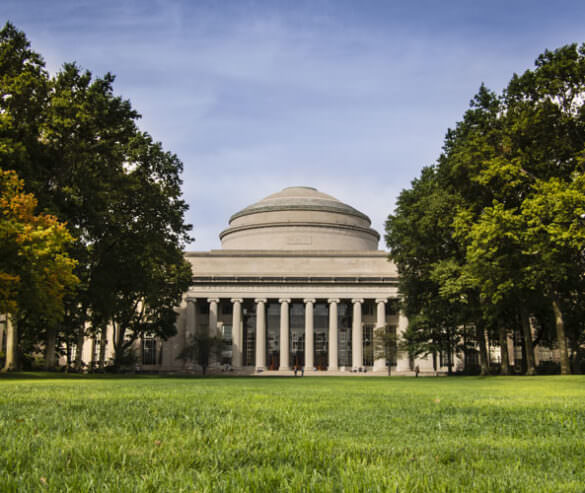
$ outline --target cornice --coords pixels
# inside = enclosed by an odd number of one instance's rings
[[[388,258],[389,253],[381,250],[347,250],[343,251],[323,250],[226,250],[194,251],[184,253],[184,257],[268,257],[281,257],[334,258]]]
[[[320,223],[298,222],[292,222],[284,221],[282,222],[276,222],[255,224],[236,226],[230,227],[222,231],[219,235],[220,241],[229,234],[245,231],[259,229],[285,227],[287,228],[294,227],[320,228],[325,229],[344,230],[355,231],[367,234],[376,238],[378,242],[380,238],[380,234],[372,228],[353,225],[333,223]]]
[[[240,217],[251,215],[258,213],[272,212],[289,211],[331,212],[354,216],[364,220],[371,224],[371,221],[369,217],[350,206],[342,203],[338,206],[333,204],[329,205],[286,204],[281,205],[259,206],[258,207],[250,206],[232,215],[229,220],[229,223]]]

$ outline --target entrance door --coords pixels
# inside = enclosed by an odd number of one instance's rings
[[[290,354],[290,364],[292,368],[304,366],[305,362],[304,354],[305,346],[305,305],[303,302],[293,301],[290,306],[290,315],[289,326],[290,338],[289,342]]]
[[[329,318],[329,307],[327,303],[321,302],[317,302],[314,307],[314,365],[317,370],[327,370],[328,366],[328,352]]]

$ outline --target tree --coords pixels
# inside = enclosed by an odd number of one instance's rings
[[[206,332],[200,332],[193,336],[189,344],[184,347],[178,358],[185,362],[191,362],[197,364],[201,367],[203,376],[205,376],[210,363],[214,360],[219,360],[226,346],[225,340],[219,336],[215,337],[210,335]]]
[[[583,288],[584,257],[583,230],[583,165],[585,161],[585,46],[570,45],[539,55],[535,69],[513,77],[502,95],[498,96],[482,86],[456,128],[447,132],[443,151],[435,166],[423,170],[420,180],[414,180],[412,189],[401,192],[395,216],[389,216],[386,236],[391,255],[405,279],[400,283],[409,315],[416,323],[409,337],[411,341],[432,340],[450,306],[458,306],[461,317],[457,323],[476,327],[483,367],[488,367],[484,352],[485,330],[496,331],[505,357],[503,342],[507,337],[507,329],[502,317],[516,310],[522,327],[528,374],[535,372],[530,324],[531,313],[539,312],[542,321],[549,317],[538,308],[548,302],[555,314],[556,340],[561,353],[562,373],[570,372],[564,311],[576,309],[575,301]],[[445,194],[453,204],[440,220],[435,206],[437,193]],[[572,328],[571,339],[576,346],[581,339]],[[447,302],[446,310],[438,310],[442,299]]]
[[[94,272],[94,285],[99,293],[108,293],[96,308],[96,312],[114,325],[116,358],[123,355],[139,337],[149,333],[165,339],[176,333],[176,316],[175,307],[179,305],[182,295],[189,287],[192,276],[190,263],[184,259],[182,247],[189,238],[188,233],[190,226],[184,223],[184,214],[187,207],[181,196],[180,181],[181,162],[172,154],[163,151],[160,143],[154,143],[148,134],[137,134],[130,144],[127,156],[127,168],[122,187],[126,192],[116,205],[115,214],[111,215],[109,227],[100,244],[109,251],[115,245],[115,255],[103,254]]]
[[[385,325],[374,328],[374,341],[373,354],[374,360],[381,359],[385,359],[386,364],[389,377],[391,374],[391,366],[396,360],[398,351],[399,341],[400,340],[396,333],[396,330],[394,326]]]
[[[74,287],[78,281],[73,272],[75,261],[68,256],[65,248],[74,241],[66,227],[53,216],[35,213],[37,203],[33,195],[23,193],[23,181],[19,180],[15,172],[0,170],[0,312],[7,314],[7,352],[4,370],[12,370],[17,368],[18,323],[21,318],[42,313],[47,323],[54,325],[63,317],[63,298],[66,292]]]
[[[60,339],[77,342],[76,368],[80,369],[82,344],[86,335],[102,333],[109,323],[117,327],[116,347],[122,354],[140,334],[150,331],[164,338],[173,334],[176,315],[173,308],[190,281],[190,266],[181,255],[191,226],[185,224],[184,215],[187,207],[181,196],[181,162],[147,134],[139,131],[136,122],[140,116],[128,101],[116,96],[113,90],[114,76],[109,73],[97,79],[73,63],[65,64],[55,77],[49,78],[41,57],[32,51],[24,35],[8,23],[0,33],[0,66],[7,75],[0,79],[0,91],[5,97],[0,102],[0,156],[2,164],[9,163],[24,178],[26,189],[38,198],[40,208],[66,222],[75,239],[68,247],[69,254],[77,261],[75,272],[80,281],[75,292],[65,298],[65,319],[60,327],[48,326],[46,332],[36,331],[50,351]]]
[[[527,273],[533,285],[543,287],[546,295],[551,301],[555,317],[555,324],[558,347],[560,352],[561,374],[571,373],[563,309],[563,298],[569,289],[580,289],[584,288],[585,262],[585,176],[579,175],[569,184],[558,179],[552,179],[537,185],[538,192],[524,202],[521,213],[524,221],[523,236],[528,255],[534,260]]]

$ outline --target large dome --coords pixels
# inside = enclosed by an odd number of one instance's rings
[[[370,227],[371,221],[366,215],[331,196],[310,187],[298,187],[286,188],[259,201],[232,215],[229,222],[229,227],[220,234],[223,249],[252,250],[334,250],[338,251],[377,250],[379,234]]]

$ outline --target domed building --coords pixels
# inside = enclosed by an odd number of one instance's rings
[[[306,372],[386,372],[389,364],[399,373],[409,370],[407,355],[401,354],[393,361],[388,361],[375,350],[376,327],[384,327],[388,331],[402,332],[406,327],[406,319],[397,312],[397,271],[385,252],[378,250],[379,234],[372,227],[368,216],[331,196],[310,187],[288,187],[233,214],[226,229],[220,233],[222,249],[203,252],[190,252],[185,255],[193,266],[193,282],[180,309],[177,335],[167,342],[143,340],[142,362],[144,369],[183,370],[193,368],[176,358],[196,333],[207,331],[212,335],[221,335],[229,344],[215,367],[227,367],[239,373],[291,372],[293,368],[304,368]]]

